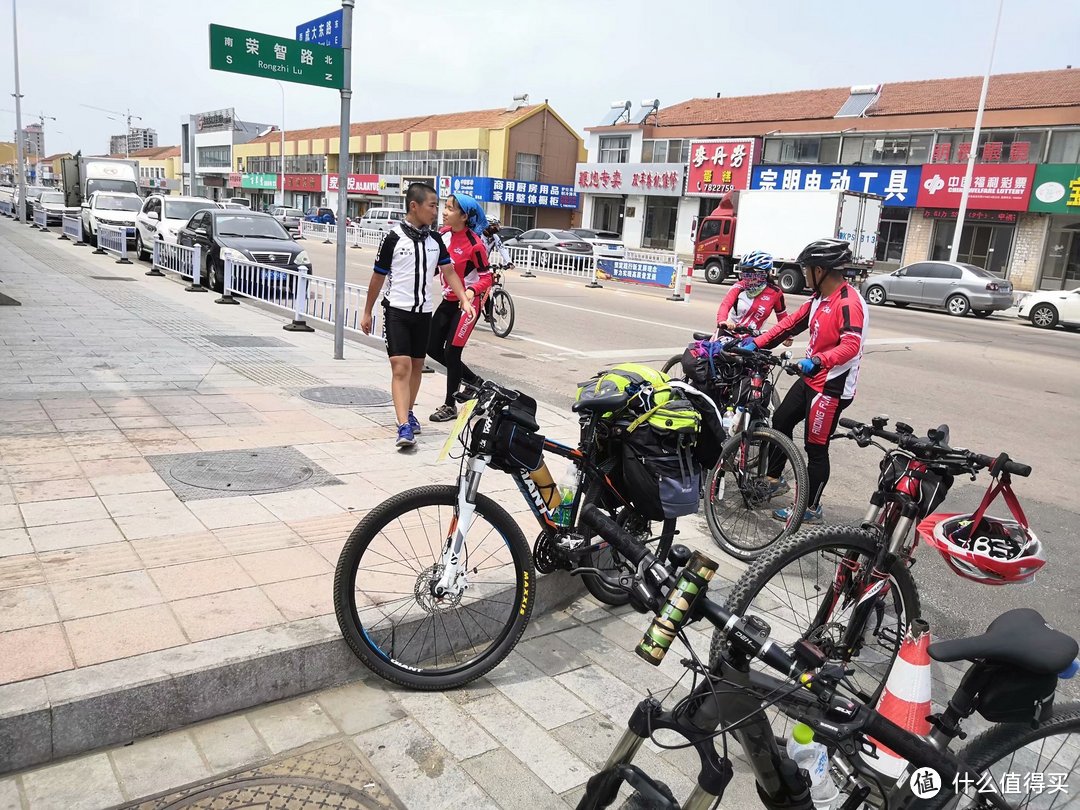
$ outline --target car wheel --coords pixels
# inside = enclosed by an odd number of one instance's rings
[[[949,297],[946,302],[946,308],[949,314],[955,316],[965,316],[970,310],[970,304],[964,295],[957,294]]]
[[[867,302],[875,306],[884,304],[886,300],[886,293],[883,287],[879,285],[874,285],[867,289],[865,297]]]
[[[993,314],[993,310],[975,310],[974,315],[979,318],[987,318]]]
[[[207,286],[212,290],[219,293],[224,293],[223,279],[223,273],[212,260],[208,255],[206,262],[205,275]]]
[[[711,284],[719,284],[724,280],[727,274],[723,263],[718,261],[713,261],[706,264],[704,270],[704,277],[707,282]]]
[[[81,240],[85,243],[91,243],[92,237],[84,222],[81,227],[82,236],[81,234]]]
[[[1034,326],[1038,328],[1052,328],[1057,324],[1059,317],[1057,310],[1052,304],[1037,304],[1031,311],[1029,315],[1029,319]]]
[[[137,258],[144,261],[148,255],[146,250],[140,233],[137,232],[136,237],[136,246],[135,244]]]

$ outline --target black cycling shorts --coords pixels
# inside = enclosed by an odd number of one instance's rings
[[[384,305],[383,333],[389,357],[402,356],[420,359],[426,358],[432,315],[428,313],[413,313]]]

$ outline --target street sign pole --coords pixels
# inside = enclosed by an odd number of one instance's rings
[[[13,39],[15,103],[16,119],[16,152],[18,187],[19,191],[18,214],[18,221],[23,224],[26,220],[26,184],[24,160],[24,134],[22,126],[21,111],[21,100],[19,66],[16,0],[12,1],[13,28]]]
[[[349,157],[351,90],[351,53],[354,0],[342,0],[343,18],[342,22],[343,32],[342,50],[343,58],[343,84],[340,91],[341,109],[339,140],[338,195],[335,298],[334,309],[334,359],[343,360],[344,339],[347,229],[346,227],[348,162]]]

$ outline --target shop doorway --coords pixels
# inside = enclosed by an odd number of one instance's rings
[[[1015,228],[1014,224],[982,223],[966,223],[963,229],[960,241],[957,261],[974,265],[1002,277],[1006,274]],[[949,259],[952,245],[952,239],[955,229],[955,222],[940,222],[935,223],[932,260],[945,261]]]
[[[643,243],[642,247],[663,250],[671,250],[674,246],[678,208],[678,198],[646,198]]]
[[[1080,287],[1080,218],[1074,217],[1061,218],[1055,217],[1048,236],[1039,288],[1046,290],[1072,289]],[[1065,220],[1058,223],[1059,218]]]
[[[603,197],[599,196],[594,199],[591,227],[596,230],[612,231],[621,234],[623,233],[623,223],[625,211],[625,197]]]

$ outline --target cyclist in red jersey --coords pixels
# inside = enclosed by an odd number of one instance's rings
[[[740,326],[760,331],[770,315],[775,312],[777,321],[781,321],[787,314],[783,291],[772,281],[773,261],[771,254],[761,251],[752,251],[742,257],[737,267],[740,277],[722,301],[717,313],[717,326],[731,329]],[[789,338],[784,344],[791,345]]]
[[[785,339],[809,330],[810,334],[806,357],[798,362],[801,374],[773,415],[773,427],[791,438],[796,423],[805,420],[805,440],[809,485],[808,505],[803,522],[815,523],[824,520],[820,499],[830,475],[829,443],[842,412],[854,399],[868,320],[867,307],[858,291],[844,279],[842,269],[852,258],[850,246],[845,240],[824,239],[809,244],[799,256],[807,285],[813,290],[813,295],[795,311],[766,333],[743,342],[747,347],[772,348]],[[771,464],[769,472],[778,492],[785,485],[780,477],[783,461],[782,457]],[[791,509],[779,509],[773,515],[787,521]]]
[[[447,384],[445,402],[429,417],[432,422],[445,422],[456,418],[457,412],[454,397],[463,381],[477,386],[482,380],[462,362],[463,350],[482,312],[484,296],[494,281],[482,236],[489,223],[479,203],[469,195],[457,193],[447,197],[443,215],[445,225],[442,235],[455,271],[464,284],[466,297],[474,308],[467,318],[460,309],[457,296],[444,280],[443,291],[444,299],[433,315],[427,355],[447,368]]]

